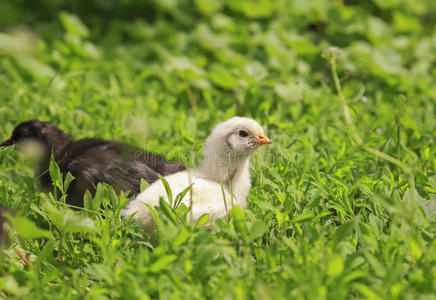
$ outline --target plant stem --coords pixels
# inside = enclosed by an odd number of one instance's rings
[[[407,166],[399,160],[389,155],[378,150],[368,146],[364,144],[362,139],[358,134],[353,122],[347,102],[342,90],[341,84],[337,72],[336,61],[335,57],[329,60],[331,65],[332,74],[337,92],[342,105],[346,123],[349,127],[350,133],[355,142],[367,152],[374,155],[379,158],[388,161],[392,163],[404,171],[408,175],[412,176],[412,170]]]
[[[350,132],[352,136],[356,143],[360,146],[364,143],[363,142],[359,135],[357,134],[347,103],[346,99],[343,93],[338,75],[337,76],[336,60],[332,59],[333,60],[330,60],[332,68],[332,73],[338,95],[342,105],[345,118],[345,120],[350,129]]]
[[[385,153],[373,148],[366,145],[361,145],[362,148],[369,153],[370,153],[380,158],[390,162],[394,164],[403,170],[406,174],[410,175],[412,172],[410,168],[397,159]]]

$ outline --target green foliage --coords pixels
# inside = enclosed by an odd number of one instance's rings
[[[327,1],[243,0],[147,1],[122,0],[106,1],[17,0],[0,2],[0,98],[1,140],[9,136],[16,123],[30,119],[50,120],[75,138],[96,137],[121,140],[193,165],[212,125],[234,115],[252,116],[265,126],[273,144],[259,150],[251,160],[252,189],[248,198],[249,208],[232,207],[228,217],[206,227],[207,214],[194,225],[186,221],[190,210],[180,202],[182,195],[171,195],[172,202],[152,210],[159,228],[151,235],[138,225],[121,219],[120,211],[129,199],[103,183],[98,185],[95,195],[85,194],[85,209],[76,212],[64,204],[72,174],[61,174],[53,160],[49,168],[55,186],[48,192],[42,192],[32,170],[33,163],[9,147],[0,150],[0,203],[12,211],[9,243],[1,252],[0,296],[10,299],[106,299],[113,298],[136,299],[166,298],[291,299],[432,299],[436,292],[436,226],[436,135],[436,69],[436,2],[416,0]],[[330,76],[333,58],[336,77]]]

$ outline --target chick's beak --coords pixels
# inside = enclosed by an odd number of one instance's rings
[[[4,147],[12,145],[13,143],[11,139],[11,137],[9,137],[9,138],[5,140],[5,141],[0,144],[0,147]]]
[[[271,144],[271,142],[269,138],[263,135],[259,135],[257,138],[252,141],[253,144],[258,145]]]

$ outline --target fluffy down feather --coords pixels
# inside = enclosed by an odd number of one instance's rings
[[[246,206],[246,199],[251,187],[249,169],[249,155],[261,145],[270,143],[269,139],[265,136],[261,127],[256,121],[248,118],[235,117],[217,125],[212,131],[205,144],[204,155],[204,160],[200,168],[183,171],[165,177],[171,189],[173,197],[183,191],[192,184],[191,189],[184,197],[182,203],[191,208],[188,216],[191,221],[195,221],[204,214],[209,214],[209,222],[225,217],[232,205]],[[135,213],[132,220],[143,224],[146,229],[152,229],[156,224],[146,204],[152,207],[159,205],[159,199],[162,198],[168,202],[168,198],[162,181],[156,181],[129,203],[121,212],[122,217],[126,218]]]

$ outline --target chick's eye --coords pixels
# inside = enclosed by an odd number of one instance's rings
[[[247,137],[248,136],[248,132],[244,130],[240,130],[239,132],[239,136],[243,137]]]

